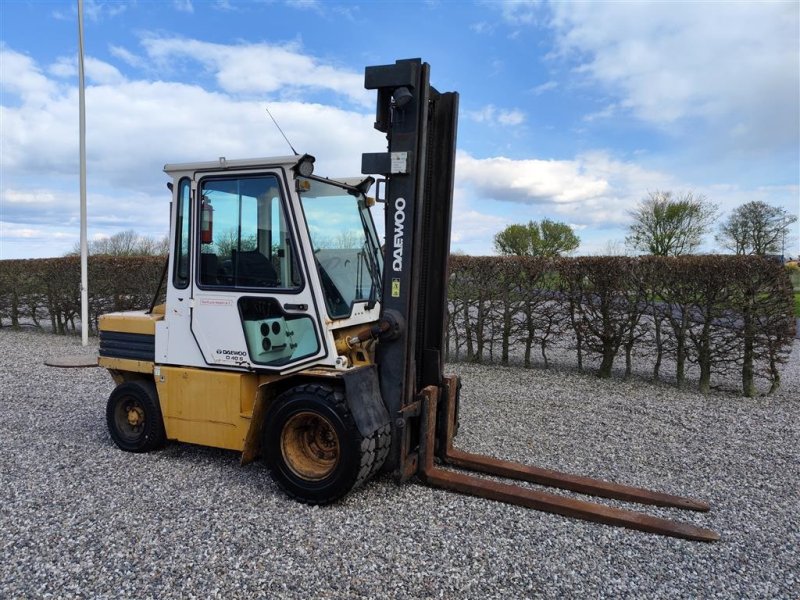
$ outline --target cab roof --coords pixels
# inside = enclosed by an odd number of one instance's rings
[[[215,161],[183,163],[171,163],[164,166],[164,172],[171,174],[174,173],[184,173],[188,171],[231,170],[243,168],[249,169],[262,167],[266,168],[279,166],[286,167],[294,166],[304,156],[300,155],[286,155],[288,156],[269,157],[242,159],[228,159],[221,157]]]

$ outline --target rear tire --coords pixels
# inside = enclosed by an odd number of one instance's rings
[[[164,444],[166,437],[162,415],[154,382],[134,380],[122,383],[114,389],[108,400],[106,414],[109,433],[118,447],[126,451],[140,453],[156,449]]]
[[[271,406],[266,416],[262,444],[265,460],[277,485],[291,497],[304,503],[321,505],[335,502],[367,481],[382,465],[388,453],[389,443],[388,426],[366,437],[360,434],[341,389],[321,384],[307,384],[292,388],[279,396]]]

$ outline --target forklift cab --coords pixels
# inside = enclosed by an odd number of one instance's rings
[[[336,351],[333,330],[378,320],[383,257],[365,191],[372,182],[368,177],[359,188],[344,182],[314,177],[311,172],[312,156],[169,165],[164,170],[173,177],[172,241],[166,315],[155,345],[160,362],[188,366],[219,366],[286,373],[310,366],[344,366]]]

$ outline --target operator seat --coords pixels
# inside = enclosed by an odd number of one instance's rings
[[[231,256],[236,276],[236,285],[248,287],[278,287],[279,280],[277,272],[267,257],[266,257],[257,250],[249,251],[238,251],[233,248]]]
[[[218,278],[219,272],[218,255],[211,253],[201,253],[200,258],[200,283],[204,285],[216,285],[219,283]]]

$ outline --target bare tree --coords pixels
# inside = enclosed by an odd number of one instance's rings
[[[639,205],[629,213],[633,220],[625,243],[632,249],[659,256],[675,256],[693,253],[701,245],[704,234],[717,215],[717,206],[701,195],[696,195],[691,192],[675,195],[670,191],[654,191],[640,201]]]
[[[326,241],[325,246],[319,246],[333,249],[358,249],[362,247],[365,241],[365,239],[363,231],[352,230],[341,231],[335,238]]]
[[[234,250],[241,252],[253,251],[257,249],[257,238],[255,234],[241,235],[236,227],[233,227],[215,232],[213,244],[204,245],[202,250],[214,253],[221,257],[231,257]]]
[[[138,234],[133,230],[125,230],[106,238],[102,238],[91,241],[88,245],[88,251],[90,255],[131,256],[159,256],[168,254],[168,237],[157,238]],[[76,244],[67,255],[80,255],[80,245]]]
[[[716,239],[722,246],[738,255],[752,255],[783,254],[785,242],[790,230],[790,225],[797,221],[797,216],[789,214],[784,208],[770,205],[762,201],[753,201],[742,205],[735,209],[721,226]]]
[[[624,241],[620,240],[607,240],[602,250],[601,250],[592,254],[599,256],[628,256],[629,254]]]

